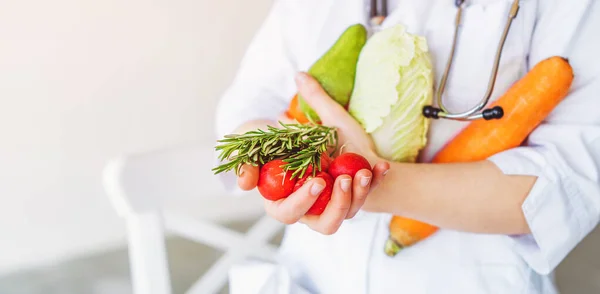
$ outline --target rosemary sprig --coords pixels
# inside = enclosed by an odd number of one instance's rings
[[[322,153],[326,152],[329,148],[337,145],[337,131],[333,128],[320,125],[313,125],[287,124],[280,122],[281,128],[270,126],[265,130],[256,130],[241,134],[226,135],[224,139],[217,141],[216,151],[220,151],[219,159],[227,162],[212,169],[215,174],[235,170],[237,175],[242,165],[247,164],[258,166],[275,159],[281,159],[286,163],[282,168],[287,171],[293,171],[292,178],[304,176],[309,166],[320,167]],[[319,171],[313,167],[313,177]]]

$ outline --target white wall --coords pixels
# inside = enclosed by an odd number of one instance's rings
[[[239,0],[219,1],[197,0],[114,0],[92,1],[70,0],[2,0],[0,13],[0,271],[10,270],[36,262],[52,260],[122,240],[123,227],[107,200],[101,185],[102,168],[108,159],[125,152],[134,152],[191,142],[212,142],[213,112],[216,100],[229,81],[250,38],[266,14],[272,0]]]

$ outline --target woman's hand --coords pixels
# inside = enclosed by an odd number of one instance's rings
[[[347,110],[335,101],[327,94],[316,80],[309,75],[304,73],[299,73],[296,78],[296,82],[299,92],[307,103],[313,108],[320,118],[322,124],[328,126],[336,128],[338,133],[338,152],[353,152],[361,155],[367,159],[373,166],[382,161],[377,155],[375,149],[373,141],[360,124],[349,114]]]
[[[304,73],[299,73],[297,80],[298,91],[317,113],[321,119],[323,125],[331,126],[337,128],[339,143],[343,152],[353,152],[363,155],[374,167],[372,172],[365,169],[358,172],[354,178],[345,175],[335,179],[331,200],[322,214],[317,216],[306,214],[325,187],[325,181],[319,178],[315,178],[307,182],[298,190],[286,198],[276,201],[265,200],[265,209],[268,215],[285,224],[292,224],[298,222],[304,223],[314,230],[326,235],[335,234],[344,220],[354,217],[364,204],[368,195],[381,181],[389,168],[389,163],[380,160],[376,155],[371,139],[363,129],[347,112],[344,108],[327,95],[318,82]],[[239,187],[244,190],[251,190],[256,187],[259,175],[259,168],[247,165],[242,167],[238,180]],[[278,119],[285,123],[295,123],[284,115]]]

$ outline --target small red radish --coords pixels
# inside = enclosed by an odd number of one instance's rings
[[[316,173],[321,172],[327,172],[329,168],[330,164],[332,160],[326,153],[322,153],[321,158],[321,168],[320,172],[317,168]],[[309,176],[312,176],[313,170],[313,166],[311,165],[309,165],[306,170],[305,174],[304,174],[303,178],[305,178]]]
[[[286,172],[282,167],[287,163],[282,160],[273,160],[263,165],[260,170],[257,188],[261,195],[266,199],[273,201],[288,197],[293,192],[297,179],[291,179],[292,171]]]
[[[331,198],[332,192],[333,192],[334,180],[331,175],[326,172],[318,172],[315,177],[322,178],[326,183],[325,187],[311,208],[307,211],[306,215],[321,215],[325,209]],[[305,183],[313,178],[312,175],[310,175],[301,179],[296,183],[294,188],[294,192],[301,188]]]
[[[328,171],[329,168],[332,160],[330,156],[326,153],[322,153],[321,160],[322,171]]]
[[[347,152],[349,153],[344,153],[334,159],[331,163],[328,171],[331,176],[335,179],[342,175],[348,175],[353,178],[354,178],[357,172],[363,169],[373,170],[371,166],[367,159],[360,155],[355,153]]]

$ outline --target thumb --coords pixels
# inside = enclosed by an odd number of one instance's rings
[[[319,116],[323,122],[327,124],[341,118],[340,114],[345,112],[345,109],[338,103],[328,95],[318,82],[312,77],[305,73],[301,72],[296,75],[296,84],[299,92],[302,97],[315,111]]]
[[[259,178],[259,167],[254,166],[247,164],[242,166],[240,174],[237,181],[238,185],[241,189],[245,191],[249,191],[253,189],[257,186]]]

